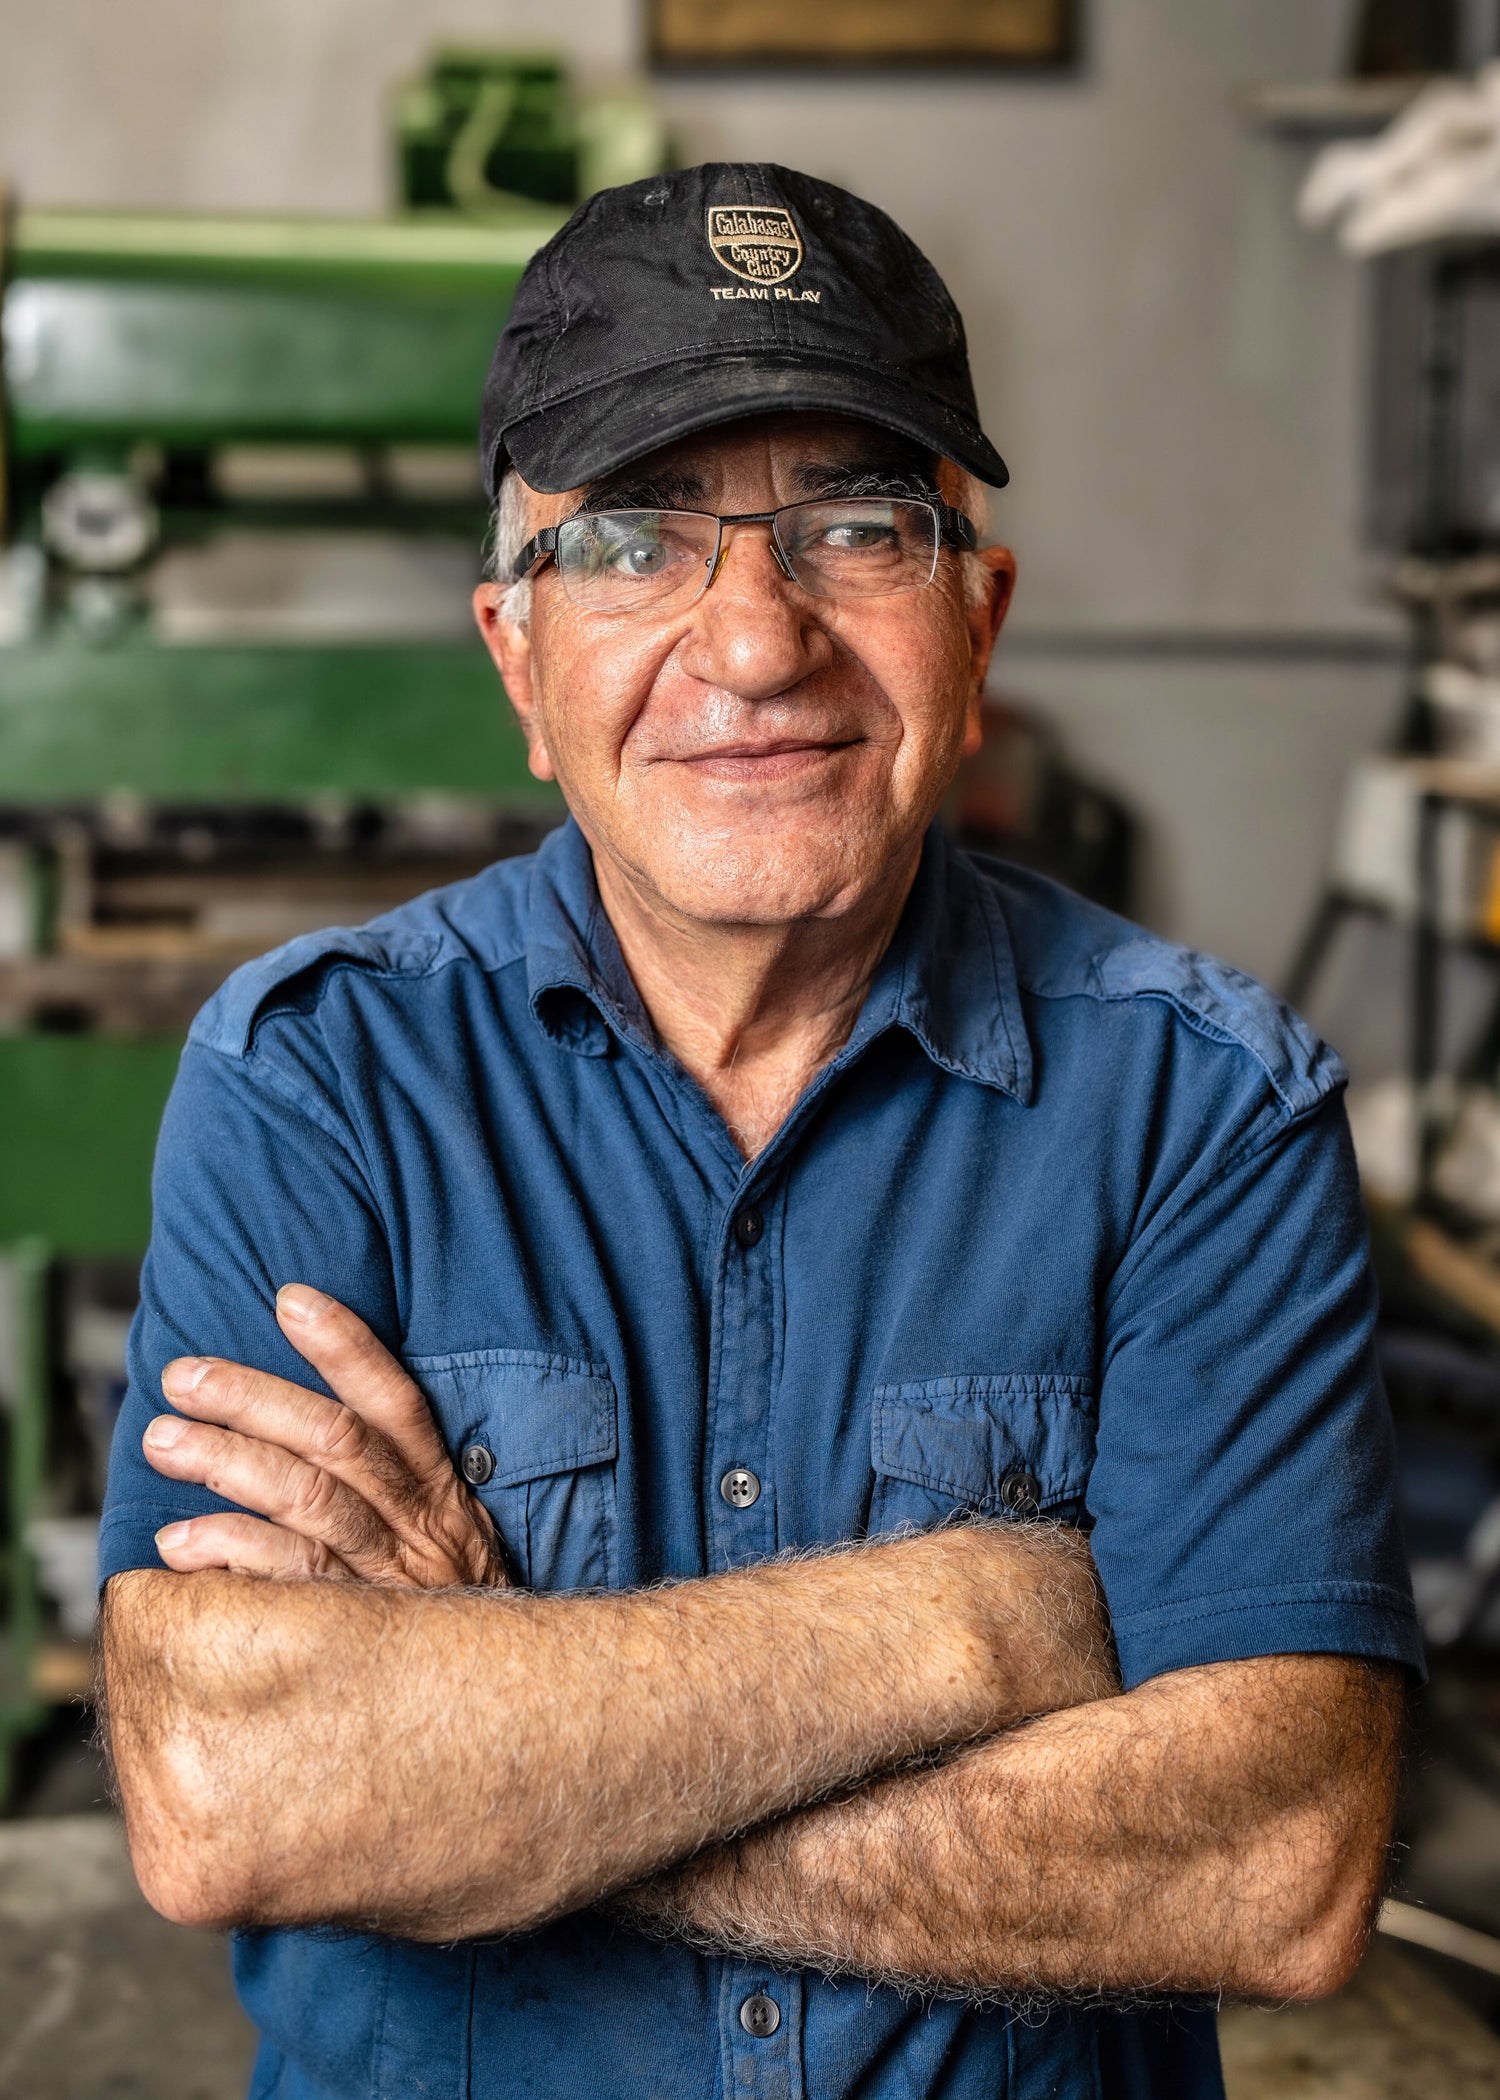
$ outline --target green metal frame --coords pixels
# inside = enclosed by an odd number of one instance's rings
[[[41,1601],[24,1530],[42,1501],[53,1373],[48,1295],[52,1266],[58,1258],[137,1258],[149,1237],[151,1164],[160,1117],[181,1051],[177,1040],[22,1034],[0,1040],[0,1252],[10,1271],[16,1324],[14,1376],[6,1425],[5,1625],[0,1635],[0,1804],[11,1793],[17,1745],[46,1719],[48,1707],[34,1676],[42,1635]]]
[[[472,442],[478,398],[493,347],[525,263],[564,215],[530,205],[509,225],[472,225],[448,216],[391,221],[268,220],[22,211],[15,220],[5,294],[9,448],[16,460],[94,445],[210,445],[231,442],[329,443]]]
[[[67,466],[123,462],[144,445],[192,455],[227,445],[471,445],[483,376],[525,263],[566,214],[521,204],[475,225],[447,213],[382,222],[25,211],[13,217],[0,256],[4,318],[0,396],[0,530],[35,538],[45,488]],[[0,646],[0,806],[41,810],[128,793],[153,803],[299,802],[324,797],[382,802],[428,793],[460,795],[534,814],[561,811],[556,791],[533,780],[501,686],[479,641],[177,646],[152,635],[149,614],[94,644],[54,610],[26,640]],[[0,1037],[0,1249],[14,1247],[21,1345],[9,1432],[5,1490],[9,1628],[0,1642],[0,1801],[8,1785],[14,1742],[45,1715],[33,1678],[42,1618],[23,1529],[43,1490],[50,1388],[47,1276],[54,1260],[140,1256],[150,1233],[150,1158],[180,1043],[122,1036],[37,1034]],[[399,502],[372,483],[370,497],[327,517],[269,506],[170,508],[163,519],[167,543],[201,537],[230,520],[259,528],[326,523],[466,536],[478,548],[483,507]]]
[[[158,799],[220,801],[328,795],[387,800],[427,792],[463,793],[527,810],[562,812],[556,789],[533,780],[505,692],[481,644],[326,646],[161,647],[141,638],[98,647],[60,637],[0,651],[0,802],[42,804],[92,798],[123,790]]]
[[[59,1256],[79,1259],[139,1258],[149,1237],[151,1163],[160,1118],[182,1046],[176,1039],[25,1033],[0,1037],[0,1199],[0,1245],[37,1235]]]

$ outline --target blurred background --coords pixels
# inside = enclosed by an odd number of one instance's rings
[[[0,0],[0,1546],[0,2095],[239,2094],[249,2055],[219,1943],[162,1925],[135,1898],[89,1733],[95,1523],[148,1213],[153,1132],[190,1015],[235,963],[309,927],[351,921],[536,841],[561,812],[531,780],[467,611],[487,522],[472,449],[478,383],[524,260],[591,189],[697,159],[778,159],[841,183],[889,209],[940,267],[965,314],[982,414],[1013,469],[992,528],[1018,550],[1021,583],[987,704],[987,739],[946,813],[964,839],[1021,860],[1280,987],[1343,1052],[1383,1287],[1382,1356],[1401,1435],[1403,1501],[1432,1668],[1408,1790],[1395,1896],[1365,1974],[1331,2006],[1225,2019],[1231,2095],[1500,2095],[1500,71],[1496,0],[758,0],[586,0],[546,13],[503,0]]]

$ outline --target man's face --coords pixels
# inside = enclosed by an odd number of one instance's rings
[[[583,611],[568,601],[554,563],[537,570],[528,630],[500,618],[503,587],[481,586],[475,610],[528,739],[532,773],[557,782],[589,842],[647,901],[676,918],[710,924],[769,924],[844,914],[910,872],[920,840],[963,756],[978,746],[978,693],[1009,594],[1014,565],[1002,549],[985,553],[993,587],[985,606],[967,606],[958,557],[945,548],[932,585],[886,597],[832,600],[809,595],[778,569],[765,525],[726,529],[726,555],[714,585],[689,607],[613,614]],[[911,455],[880,431],[848,419],[802,414],[752,419],[669,446],[589,489],[532,498],[531,531],[588,509],[658,507],[741,514],[848,491],[851,475],[911,474]]]

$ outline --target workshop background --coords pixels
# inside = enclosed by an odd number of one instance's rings
[[[585,0],[545,13],[505,0],[0,0],[0,1303],[4,1620],[0,1633],[0,2096],[238,2095],[250,2056],[219,1942],[154,1920],[130,1883],[87,1707],[95,1513],[148,1212],[150,1141],[187,1018],[233,963],[309,926],[357,919],[539,837],[558,807],[530,782],[466,612],[485,522],[470,437],[479,377],[523,260],[591,186],[702,158],[779,159],[886,206],[938,264],[965,313],[981,410],[1013,470],[992,527],[1019,551],[1021,587],[991,685],[987,741],[947,812],[960,836],[1031,863],[1290,992],[1344,1054],[1386,1305],[1381,1348],[1401,1432],[1403,1495],[1433,1673],[1413,1762],[1394,1897],[1364,1975],[1330,2006],[1225,2017],[1232,2100],[1500,2095],[1500,365],[1500,75],[1500,7],[1454,0],[825,0]]]

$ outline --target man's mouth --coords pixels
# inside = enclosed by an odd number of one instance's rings
[[[791,738],[735,741],[686,755],[681,761],[700,773],[725,780],[766,781],[789,778],[836,757],[861,740],[851,736],[838,736],[825,739]]]

